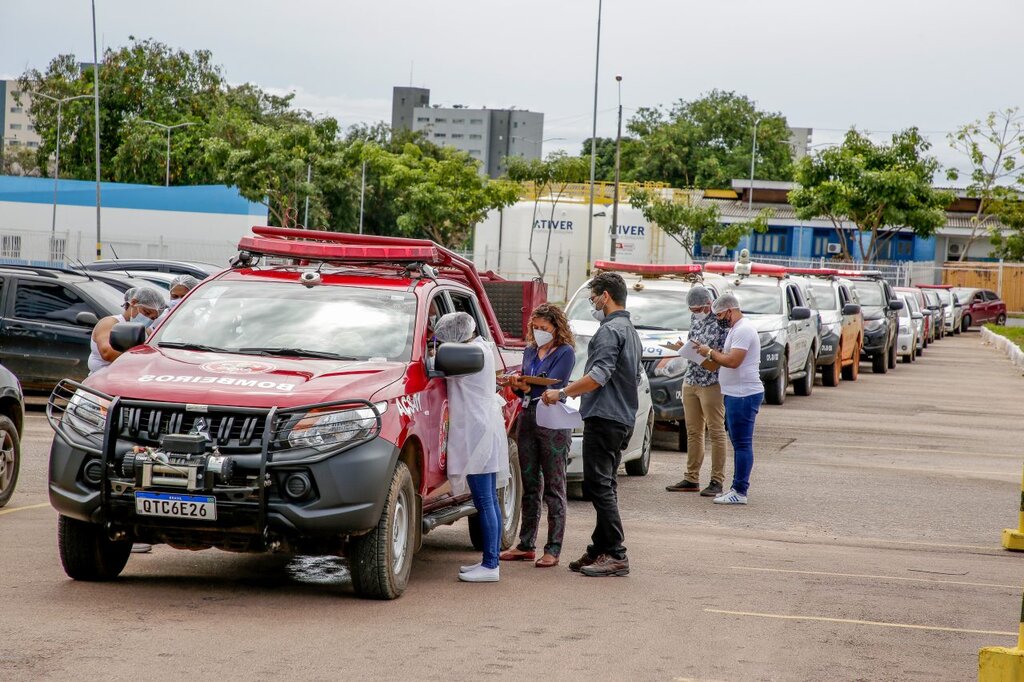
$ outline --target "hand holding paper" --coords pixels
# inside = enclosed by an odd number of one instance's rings
[[[699,365],[708,359],[698,353],[696,343],[691,341],[683,346],[679,351],[679,356],[689,361]]]

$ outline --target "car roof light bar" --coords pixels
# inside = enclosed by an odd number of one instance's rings
[[[873,270],[838,270],[838,275],[845,277],[864,277],[877,279],[885,277],[881,271]]]
[[[839,270],[830,268],[795,268],[791,267],[787,268],[787,272],[792,275],[797,275],[818,277],[833,278],[839,276]]]
[[[704,265],[705,272],[729,275],[735,274],[740,276],[753,275],[781,278],[785,278],[787,274],[787,270],[785,267],[771,264],[751,263],[709,262]]]
[[[606,272],[615,272],[655,277],[664,276],[698,276],[702,274],[703,270],[699,264],[639,264],[599,260],[594,263],[594,269]]]
[[[919,288],[936,289],[952,289],[955,287],[953,285],[945,284],[917,284],[912,286]]]

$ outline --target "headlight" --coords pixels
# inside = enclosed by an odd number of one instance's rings
[[[655,376],[662,376],[672,378],[682,376],[685,372],[689,363],[686,359],[680,357],[670,358],[661,359],[655,368],[654,372]]]
[[[885,321],[884,319],[878,319],[874,320],[864,320],[864,327],[866,331],[877,331],[883,328]]]
[[[902,324],[899,327],[898,332],[901,334],[909,334],[910,330],[909,326]]]
[[[93,435],[103,432],[108,412],[110,401],[88,392],[77,389],[69,401],[65,412],[64,419],[70,426],[84,435]]]
[[[780,331],[775,331],[771,332],[759,332],[759,342],[762,348],[769,345],[777,341],[777,340],[780,335]]]
[[[826,325],[827,330],[832,334],[837,336],[841,336],[842,327],[841,323],[833,323]]]
[[[290,446],[297,448],[308,447],[320,450],[329,450],[348,443],[367,439],[375,435],[377,424],[377,414],[370,407],[328,412],[310,411],[291,428],[287,438]],[[382,415],[387,409],[387,402],[381,402],[374,405]]]

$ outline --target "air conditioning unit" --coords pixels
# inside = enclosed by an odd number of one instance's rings
[[[842,254],[842,245],[839,243],[828,243],[825,251],[829,254]]]
[[[958,259],[961,255],[963,251],[963,245],[959,243],[949,243],[947,246],[947,260]]]

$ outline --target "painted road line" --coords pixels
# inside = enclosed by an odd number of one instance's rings
[[[880,452],[903,452],[926,455],[945,455],[963,457],[989,457],[1019,460],[1021,454],[1011,454],[983,452],[976,453],[961,451],[946,451],[923,448],[909,448],[848,444],[844,443],[825,446],[829,451],[850,449]],[[762,442],[768,445],[776,445],[785,444],[792,446],[801,444],[798,439],[791,439],[775,441],[765,438]],[[819,444],[814,444],[813,447],[823,447]]]
[[[973,582],[893,576],[864,574],[855,574],[832,572],[815,571],[739,566],[732,566],[730,569],[751,571],[781,573],[824,576],[858,578],[926,583],[933,584],[945,584],[966,586],[989,587],[993,588],[1019,590],[1021,585],[1009,585]]]
[[[39,503],[41,504],[30,505],[26,506],[7,509],[0,509],[0,515],[3,515],[21,511],[43,508],[44,507],[50,507],[50,503]]]
[[[865,538],[864,542],[870,542],[905,545],[946,548],[966,549],[989,550],[995,553],[1001,554],[1003,553],[994,551],[1002,548],[991,545],[986,546],[961,544],[939,543],[914,541]]]
[[[886,627],[905,629],[968,634],[977,634],[1018,637],[1018,632],[981,630],[910,624],[836,618],[813,616],[734,611],[705,608],[703,612],[740,616],[755,617],[773,619],[810,621]]]

